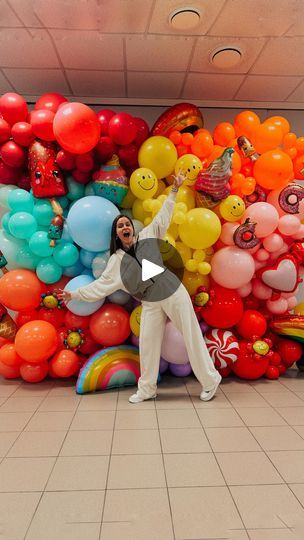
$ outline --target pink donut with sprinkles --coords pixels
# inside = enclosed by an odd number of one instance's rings
[[[292,184],[287,186],[280,192],[278,202],[283,211],[290,214],[294,214],[299,213],[299,206],[304,197],[304,188],[301,186],[296,184]]]
[[[239,346],[237,338],[230,331],[219,329],[213,329],[207,331],[204,337],[209,353],[215,365],[216,369],[223,369],[230,366],[237,360],[239,352]]]

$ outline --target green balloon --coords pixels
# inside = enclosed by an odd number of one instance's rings
[[[57,201],[63,209],[67,208],[70,202],[68,198],[64,196],[56,198]]]

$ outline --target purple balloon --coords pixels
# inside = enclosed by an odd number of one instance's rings
[[[170,363],[169,366],[169,371],[174,375],[178,377],[185,377],[191,374],[192,370],[190,363],[189,361],[188,363],[184,364],[174,364]]]
[[[131,337],[131,342],[134,346],[139,347],[139,337],[135,336],[132,332]]]
[[[167,371],[169,364],[165,359],[161,357],[160,359],[159,372],[161,374],[162,374],[166,371]]]
[[[209,326],[205,321],[201,321],[200,323],[200,327],[203,334],[206,333],[209,328]]]

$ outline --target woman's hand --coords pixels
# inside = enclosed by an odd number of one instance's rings
[[[180,169],[177,174],[176,176],[173,176],[174,180],[173,185],[174,190],[177,191],[182,184],[183,184],[187,177],[186,171],[183,170],[185,169]]]
[[[60,289],[59,288],[59,292],[57,294],[58,299],[61,300],[66,304],[72,300],[71,293],[67,291]]]

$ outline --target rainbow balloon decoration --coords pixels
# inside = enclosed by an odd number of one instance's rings
[[[304,316],[298,315],[284,315],[275,318],[271,321],[270,326],[271,330],[277,334],[296,340],[304,344]]]

